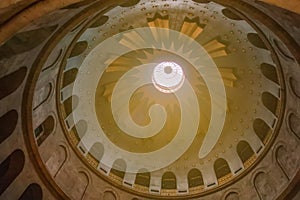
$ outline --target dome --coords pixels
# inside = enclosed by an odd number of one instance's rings
[[[0,199],[102,199],[106,200],[181,199],[297,199],[299,195],[299,145],[300,141],[299,90],[300,59],[299,48],[299,11],[296,0],[284,5],[279,2],[269,2],[185,0],[71,1],[49,1],[39,2],[22,0],[15,3],[5,2],[0,14],[3,18],[0,27],[0,93],[1,167]]]

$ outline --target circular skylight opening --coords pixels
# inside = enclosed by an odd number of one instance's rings
[[[152,80],[155,87],[155,88],[164,93],[171,93],[175,92],[180,89],[184,82],[185,77],[182,69],[181,66],[176,63],[172,62],[162,62],[155,67],[153,71],[153,75]]]

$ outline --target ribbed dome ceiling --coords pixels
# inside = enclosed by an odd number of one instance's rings
[[[20,157],[22,166],[29,161],[35,177],[46,185],[43,190],[59,199],[90,199],[101,198],[105,200],[126,199],[136,200],[141,198],[154,199],[231,199],[246,198],[273,199],[285,193],[287,186],[295,184],[298,169],[299,131],[298,102],[300,95],[297,79],[299,75],[297,45],[291,37],[271,19],[249,4],[237,1],[177,0],[130,0],[126,1],[85,1],[62,8],[42,17],[18,33],[0,47],[0,62],[4,66],[12,66],[17,69],[10,74],[0,78],[0,100],[4,99],[21,86],[19,107],[12,109],[0,117],[0,128],[6,124],[13,124],[4,130],[3,138],[9,137],[15,124],[23,132],[22,145],[12,156],[15,160]],[[24,155],[23,148],[27,149],[28,155]],[[1,85],[8,85],[3,91]],[[22,120],[18,123],[19,115]]]
[[[113,7],[87,20],[79,33],[70,45],[61,66],[57,100],[61,102],[60,117],[67,137],[75,152],[101,177],[112,181],[120,186],[141,193],[157,196],[191,195],[203,193],[229,183],[248,171],[247,169],[257,162],[274,136],[280,114],[280,106],[283,102],[280,91],[281,85],[281,70],[273,51],[263,34],[255,27],[251,26],[245,18],[232,10],[213,2],[173,1],[140,1],[134,5]],[[180,67],[179,79],[184,76],[180,87],[174,91],[171,79],[165,78],[166,72],[157,72],[157,66],[168,62]],[[158,88],[155,77],[160,76],[165,87]],[[155,186],[151,184],[152,179],[161,180],[161,184]]]

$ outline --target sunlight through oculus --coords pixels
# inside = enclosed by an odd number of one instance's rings
[[[182,87],[183,83],[184,83],[185,77],[182,69],[181,66],[173,62],[162,62],[155,67],[153,71],[152,81],[155,87],[155,88],[164,93],[171,93],[175,92]]]

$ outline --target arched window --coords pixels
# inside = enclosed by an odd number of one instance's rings
[[[103,194],[103,200],[116,200],[117,198],[115,194],[111,191],[105,191]]]
[[[191,169],[188,174],[188,182],[189,188],[195,187],[199,186],[204,185],[203,178],[201,172],[197,169]]]
[[[268,49],[262,40],[257,33],[249,33],[248,32],[247,37],[251,44],[252,44],[256,47],[260,48],[268,50],[266,49]]]
[[[234,12],[230,9],[226,8],[222,10],[223,15],[224,15],[228,18],[234,20],[242,20],[237,14],[233,13]],[[208,0],[207,2],[209,2]]]
[[[299,140],[300,138],[300,117],[293,113],[289,115],[289,125],[292,132]]]
[[[76,199],[78,200],[87,199],[85,195],[88,187],[90,183],[90,179],[88,175],[85,171],[78,171],[74,170],[70,173],[73,173],[73,176],[72,181],[68,181],[69,175],[69,174],[64,168],[64,172],[66,173],[59,173],[58,177],[56,178],[63,180],[60,185],[60,187],[67,188],[68,188],[69,194],[68,192],[69,198],[70,199],[74,200]],[[94,199],[96,198],[91,198]]]
[[[149,187],[150,185],[150,179],[151,177],[150,172],[146,172],[142,173],[137,173],[135,181],[135,184],[146,187]]]
[[[72,112],[77,107],[79,103],[79,99],[78,97],[73,95],[73,96],[70,97],[63,102],[65,114],[67,116],[69,116]]]
[[[37,141],[38,146],[40,146],[53,131],[54,129],[54,118],[52,116],[48,116],[45,121],[36,128],[34,132],[35,136],[35,137]]]
[[[43,195],[41,187],[37,184],[35,183],[33,183],[29,185],[25,190],[19,199],[20,200],[42,200]]]
[[[104,15],[105,16],[102,16],[94,22],[94,23],[89,26],[89,28],[95,28],[103,25],[108,21],[109,17]]]
[[[74,82],[76,78],[78,71],[78,69],[77,68],[74,68],[70,69],[67,71],[63,73],[63,84],[62,88],[63,88]]]
[[[253,128],[256,134],[264,144],[265,144],[269,134],[271,131],[270,127],[261,119],[258,118],[254,120],[253,124]]]
[[[243,163],[246,163],[254,154],[254,152],[249,144],[245,141],[240,141],[237,146],[237,152],[239,156]]]
[[[81,139],[86,134],[88,127],[87,122],[83,120],[80,120],[80,121],[76,123],[76,124],[72,129],[72,130],[77,138],[79,142]]]
[[[60,57],[61,57],[63,53],[63,49],[60,49],[58,52],[58,53],[57,52],[57,51],[54,52],[58,55],[55,57],[57,58],[53,60],[49,60],[53,62],[49,63],[48,63],[46,62],[47,63],[43,66],[42,71],[42,72],[47,71],[49,69],[53,68],[55,65],[56,67],[56,65],[60,59]]]
[[[0,100],[14,92],[22,83],[26,75],[27,69],[26,67],[21,67],[21,68],[13,72],[12,73],[0,78]]]
[[[51,157],[47,160],[46,164],[47,168],[52,176],[53,177],[55,178],[59,172],[61,170],[67,159],[67,149],[65,146],[61,145],[60,145],[56,147],[54,151],[51,152]]]
[[[289,80],[289,81],[293,94],[299,98],[300,98],[300,88],[298,87],[299,83],[299,80],[295,79],[291,77]]]
[[[264,172],[258,172],[254,178],[254,186],[260,198],[264,200],[267,199],[271,200],[272,199],[276,199],[276,190],[274,185],[274,181],[272,177],[268,175]]]
[[[72,186],[74,186],[73,189],[77,192],[73,192],[73,196],[74,195],[71,199],[84,199],[85,194],[87,189],[90,182],[89,176],[88,176],[86,172],[80,170],[77,176],[77,180],[75,184]]]
[[[52,89],[52,85],[53,84],[49,83],[47,84],[38,90],[35,94],[33,105],[33,110],[35,110],[45,102],[47,101],[51,94]]]
[[[18,115],[17,111],[13,110],[9,111],[7,113],[0,117],[0,143],[1,143],[9,137],[13,132],[14,131],[17,124],[18,119]]]
[[[176,175],[175,177],[174,173],[170,172],[165,172],[162,177],[162,181],[161,188],[164,189],[177,189]]]
[[[96,169],[103,156],[104,152],[104,148],[102,144],[98,142],[96,142],[96,144],[95,142],[89,151],[87,155],[88,159],[92,161],[93,162],[90,162]]]
[[[222,181],[224,180],[219,180],[220,179],[229,175],[231,175],[231,171],[227,162],[227,161],[221,158],[220,158],[216,160],[214,164],[214,170],[216,174],[216,178],[217,177],[219,184],[224,182]]]
[[[226,195],[225,200],[239,200],[239,197],[238,193],[234,192],[230,192],[230,193]]]
[[[274,82],[278,84],[279,83],[278,78],[278,77],[275,66],[265,63],[262,63],[261,66],[261,71],[265,77]]]
[[[277,114],[277,108],[278,100],[275,96],[268,92],[264,92],[262,95],[262,101],[265,107],[275,115]]]
[[[11,153],[0,165],[0,195],[2,194],[15,179],[21,172],[23,169],[25,161],[25,156],[23,152],[23,151],[18,149]]]
[[[124,3],[119,6],[123,7],[130,7],[135,5],[139,3],[141,1],[139,0],[129,0]]]
[[[126,163],[125,161],[121,159],[117,159],[113,164],[113,166],[110,172],[111,173],[116,176],[123,180],[123,179],[125,175],[126,167]]]
[[[285,175],[288,180],[290,180],[293,176],[294,172],[295,174],[295,169],[297,169],[297,167],[298,163],[294,161],[292,157],[291,158],[290,153],[287,148],[282,145],[280,145],[275,151],[275,156],[277,164],[278,164],[282,171]]]
[[[0,60],[3,58],[9,58],[15,55],[23,53],[29,51],[34,48],[41,44],[41,43],[49,37],[58,26],[59,25],[52,25],[54,26],[42,27],[37,29],[21,32],[16,34],[4,44],[0,47]]]
[[[69,56],[70,58],[73,57],[77,56],[81,54],[87,49],[88,45],[89,44],[85,41],[79,41],[81,42],[77,42],[71,52],[70,56]]]

